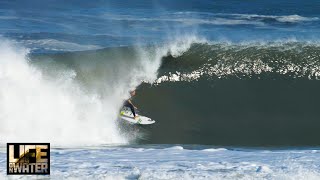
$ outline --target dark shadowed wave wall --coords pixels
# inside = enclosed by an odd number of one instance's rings
[[[148,143],[179,143],[250,146],[263,146],[320,145],[319,137],[320,119],[319,103],[320,97],[320,84],[318,80],[320,57],[319,46],[314,44],[294,44],[225,46],[221,45],[195,45],[188,51],[178,58],[168,57],[164,58],[158,79],[163,80],[158,85],[143,84],[139,89],[135,102],[149,115],[158,121],[150,130],[150,138],[141,142]]]

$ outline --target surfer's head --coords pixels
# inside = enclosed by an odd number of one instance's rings
[[[134,96],[136,94],[135,90],[133,90],[129,92],[131,96]]]

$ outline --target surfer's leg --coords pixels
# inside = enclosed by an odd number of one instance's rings
[[[136,117],[135,110],[132,104],[131,104],[127,101],[125,101],[124,105],[125,107],[129,107],[131,111],[134,116],[135,117]]]
[[[134,117],[136,117],[135,111],[133,105],[131,104],[129,104],[129,109],[130,107],[132,114],[133,112]]]

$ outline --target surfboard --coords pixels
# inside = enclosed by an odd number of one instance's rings
[[[133,124],[147,125],[154,124],[155,122],[155,121],[148,117],[140,115],[141,114],[135,114],[139,116],[138,117],[137,119],[134,119],[134,117],[130,109],[128,108],[123,108],[120,112],[120,117],[121,119],[130,123]]]

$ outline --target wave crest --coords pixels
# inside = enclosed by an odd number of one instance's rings
[[[318,79],[320,78],[320,53],[318,43],[288,42],[283,43],[273,42],[271,43],[259,43],[237,44],[223,43],[201,44],[193,44],[189,51],[185,52],[181,57],[173,57],[169,56],[165,58],[163,67],[160,71],[160,77],[154,82],[157,84],[168,81],[172,82],[181,81],[196,81],[202,78],[212,79],[213,78],[235,78],[244,79],[248,78],[269,79],[295,78]]]

